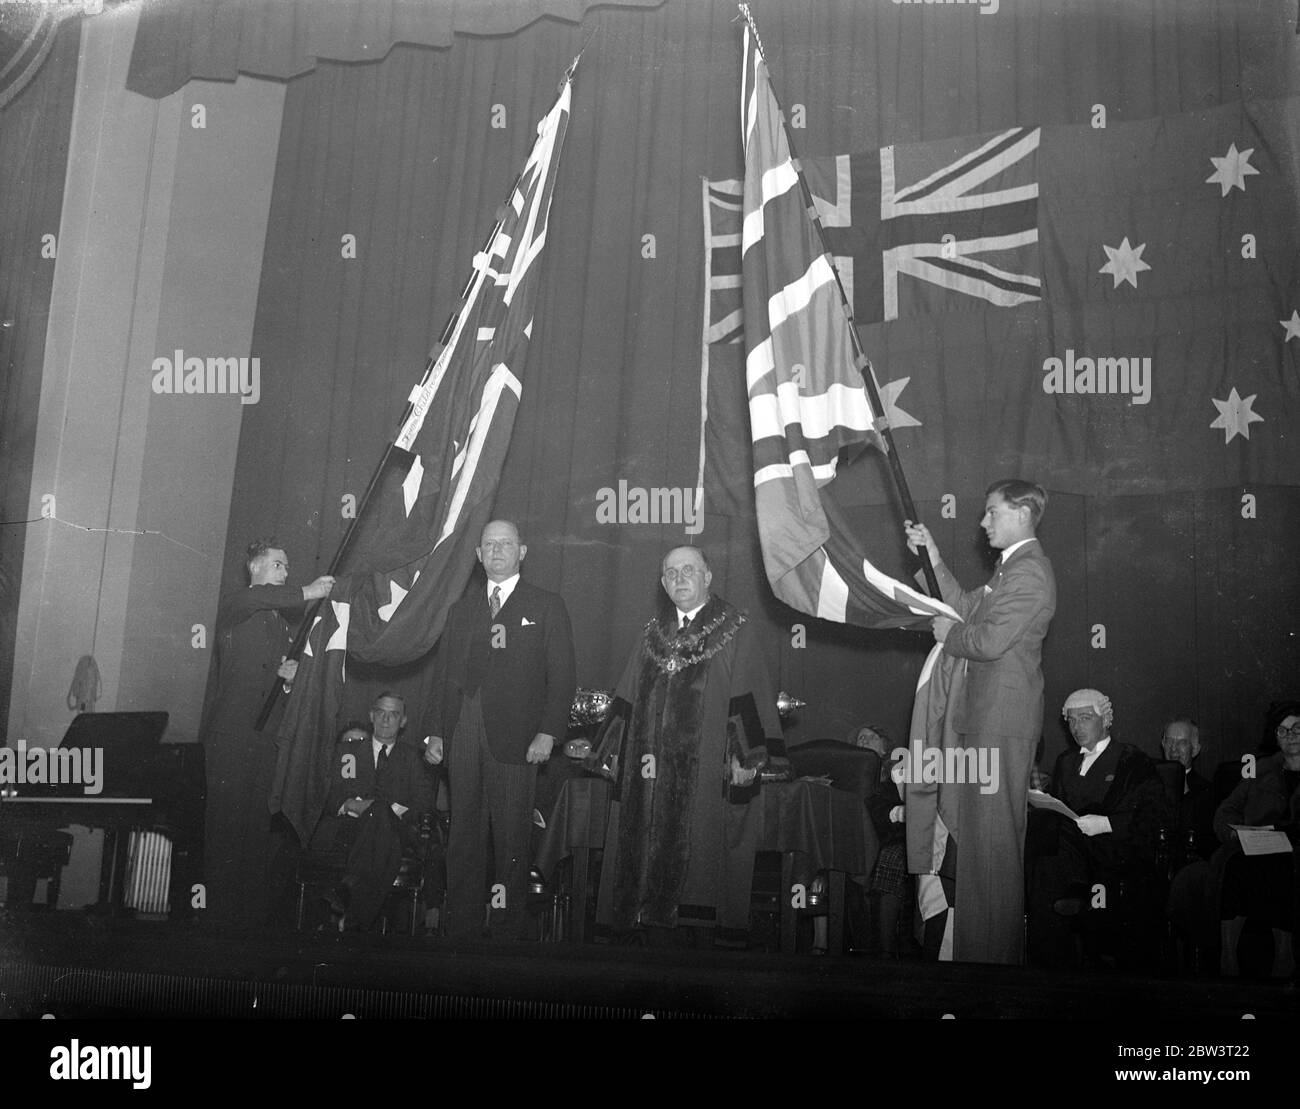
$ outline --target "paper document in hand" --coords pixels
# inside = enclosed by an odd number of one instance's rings
[[[1292,852],[1293,848],[1286,833],[1276,830],[1271,826],[1257,827],[1230,825],[1236,832],[1244,854],[1249,855],[1262,855],[1286,853]]]
[[[1078,821],[1078,817],[1066,804],[1053,796],[1042,791],[1030,789],[1027,794],[1030,805],[1036,808],[1055,812],[1073,821]]]

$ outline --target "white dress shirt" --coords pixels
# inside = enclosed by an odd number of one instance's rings
[[[490,578],[486,585],[486,592],[490,602],[494,589],[500,589],[499,597],[501,608],[505,605],[520,579],[520,574],[516,573],[509,578],[499,582],[493,582]]]
[[[679,609],[677,613],[678,619],[677,627],[679,631],[687,620],[693,620],[696,615],[703,609],[705,603],[703,603],[688,611],[684,612]]]
[[[1108,734],[1096,744],[1091,752],[1081,749],[1083,756],[1078,776],[1084,776],[1099,756],[1103,753],[1110,743],[1110,738]],[[1101,816],[1100,820],[1104,822],[1104,831],[1108,833],[1113,831],[1108,816]]]
[[[1083,757],[1079,772],[1079,776],[1084,776],[1099,756],[1105,751],[1109,744],[1110,740],[1110,736],[1104,736],[1094,747],[1090,752],[1081,748],[1081,752]]]

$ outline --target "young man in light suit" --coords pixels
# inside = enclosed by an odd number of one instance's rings
[[[915,555],[920,544],[926,547],[945,601],[961,615],[962,623],[939,616],[933,620],[934,635],[946,654],[965,662],[965,688],[947,710],[962,747],[997,751],[1000,781],[990,794],[978,784],[947,785],[960,792],[953,958],[957,960],[1015,964],[1023,961],[1023,864],[1029,778],[1043,721],[1042,642],[1055,609],[1056,591],[1052,567],[1035,535],[1047,501],[1040,485],[1009,478],[989,486],[981,524],[991,547],[1002,552],[996,572],[986,585],[965,591],[946,567],[926,526],[905,520],[908,547]]]

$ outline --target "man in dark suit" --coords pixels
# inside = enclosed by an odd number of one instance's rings
[[[1198,725],[1190,715],[1180,715],[1168,722],[1164,729],[1161,745],[1164,758],[1183,767],[1183,787],[1176,817],[1174,842],[1170,845],[1178,863],[1189,863],[1197,859],[1208,859],[1218,845],[1213,826],[1215,804],[1212,783],[1200,775],[1192,766],[1201,748]]]
[[[1062,712],[1077,747],[1061,754],[1056,762],[1050,792],[1077,814],[1077,821],[1047,810],[1035,814],[1029,931],[1032,961],[1042,965],[1067,965],[1075,956],[1075,926],[1082,921],[1084,936],[1097,955],[1107,954],[1127,965],[1150,965],[1156,957],[1163,910],[1164,876],[1158,872],[1158,839],[1170,818],[1165,788],[1151,759],[1137,747],[1112,738],[1113,709],[1109,698],[1095,689],[1080,689],[1069,695]]]
[[[1001,780],[990,793],[979,783],[943,783],[957,793],[960,826],[956,833],[956,865],[953,958],[964,961],[1019,963],[1023,960],[1023,863],[1029,778],[1043,717],[1042,642],[1055,609],[1056,589],[1052,567],[1035,535],[1046,504],[1046,493],[1039,485],[1010,478],[989,486],[981,524],[991,547],[1002,552],[996,572],[987,585],[964,591],[944,563],[926,526],[904,521],[910,551],[926,546],[945,601],[962,616],[960,623],[938,616],[933,621],[934,635],[946,654],[962,661],[965,685],[948,709],[950,724],[963,748],[996,752]]]
[[[262,927],[272,909],[283,916],[285,891],[296,855],[296,836],[283,819],[273,825],[270,801],[277,756],[274,715],[263,733],[253,728],[259,712],[277,674],[287,692],[296,675],[297,661],[284,659],[292,638],[286,612],[296,617],[308,602],[329,596],[335,579],[322,575],[306,586],[288,586],[289,558],[275,539],[262,539],[248,545],[245,564],[250,583],[221,597],[215,627],[213,663],[202,730],[206,771],[205,858],[206,918],[222,923]]]
[[[337,817],[336,840],[347,848],[346,874],[331,896],[331,907],[345,928],[369,929],[374,923],[401,864],[403,848],[417,840],[420,818],[435,807],[431,777],[416,748],[396,742],[407,721],[404,699],[385,691],[371,704],[371,734],[345,733],[336,750],[337,768],[326,811]]]
[[[1069,696],[1062,711],[1078,748],[1059,755],[1053,777],[1052,793],[1079,815],[1074,825],[1063,819],[1058,856],[1067,896],[1055,904],[1057,913],[1076,915],[1088,902],[1098,884],[1113,884],[1120,874],[1149,881],[1155,877],[1156,849],[1160,829],[1169,821],[1164,789],[1149,758],[1138,747],[1112,740],[1113,710],[1109,698],[1095,689],[1080,689]]]
[[[448,849],[447,931],[451,938],[472,938],[481,934],[487,890],[489,838],[493,848],[491,927],[495,938],[526,938],[526,904],[537,765],[547,761],[556,742],[563,739],[576,686],[573,642],[568,612],[561,597],[522,580],[519,569],[527,551],[513,522],[495,519],[484,527],[477,553],[487,575],[486,587],[475,586],[451,608],[441,641],[425,758],[431,764],[448,761],[451,819]]]

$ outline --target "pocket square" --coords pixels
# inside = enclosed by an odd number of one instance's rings
[[[531,621],[525,615],[521,620],[521,626],[535,626],[535,622]]]

